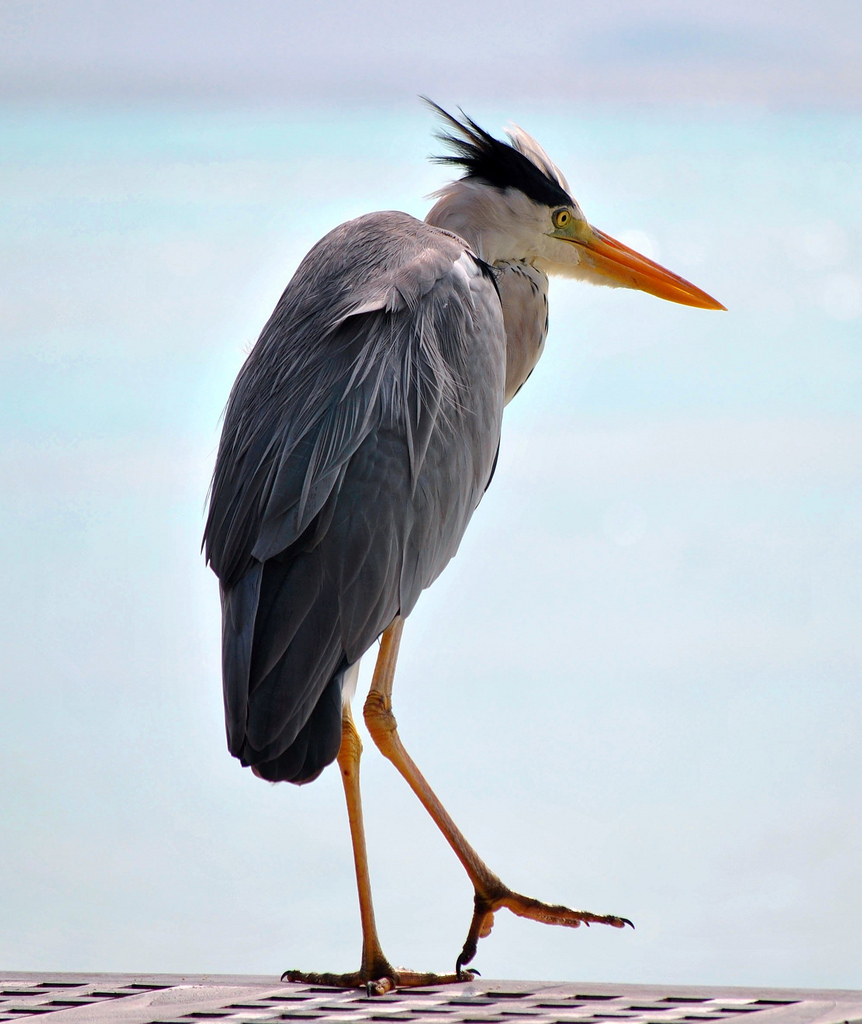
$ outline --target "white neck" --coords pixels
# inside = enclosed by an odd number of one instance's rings
[[[539,258],[535,240],[543,237],[538,220],[539,210],[518,191],[501,192],[484,185],[462,180],[447,186],[426,218],[427,223],[452,232],[464,239],[477,256],[498,269],[497,286],[501,301],[507,345],[505,400],[510,401],[529,375],[541,354],[547,330],[547,277],[533,262]]]
[[[523,194],[515,190],[500,191],[475,182],[461,180],[452,183],[438,193],[438,200],[425,219],[428,224],[453,232],[463,238],[480,258],[491,265],[512,260],[530,262],[539,256],[535,239],[543,237],[535,230],[536,211]]]

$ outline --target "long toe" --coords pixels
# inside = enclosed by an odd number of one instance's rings
[[[623,929],[626,925],[635,928],[629,919],[614,915],[599,915],[588,911],[576,910],[560,905],[550,905],[510,890],[496,880],[492,894],[476,891],[474,898],[474,912],[467,938],[456,961],[456,974],[461,980],[468,981],[474,972],[465,969],[476,955],[479,940],[488,936],[492,930],[495,912],[504,907],[516,915],[543,923],[574,928],[595,923]]]
[[[299,983],[341,989],[364,989],[369,996],[383,995],[396,989],[457,983],[469,979],[461,976],[457,973],[440,975],[432,972],[416,972],[404,969],[390,969],[378,976],[371,976],[368,972],[360,971],[343,974],[305,972],[289,970],[284,972],[281,977],[282,982]]]
[[[304,972],[292,970],[287,970],[281,976],[281,982],[297,983],[342,989],[363,988],[369,979],[364,979],[360,971],[343,974]]]
[[[562,905],[550,905],[515,892],[511,892],[502,899],[500,905],[505,907],[518,916],[532,919],[543,923],[575,928],[581,925],[602,924],[621,929],[627,925],[634,928],[633,924],[629,919],[614,915],[603,915],[581,910],[574,910]]]

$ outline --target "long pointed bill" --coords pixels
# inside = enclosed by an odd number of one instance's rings
[[[637,289],[670,301],[694,307],[718,310],[727,310],[724,306],[706,293],[681,277],[671,272],[597,229],[592,227],[586,239],[568,239],[582,251],[582,260],[600,274],[613,280],[622,286]]]

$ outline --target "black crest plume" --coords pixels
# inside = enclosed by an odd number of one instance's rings
[[[455,155],[436,156],[432,158],[435,163],[457,166],[464,171],[464,178],[480,181],[501,190],[517,189],[534,201],[551,207],[571,204],[571,198],[562,187],[527,157],[509,144],[493,137],[460,110],[463,123],[425,96],[421,98],[443,119],[451,130],[437,133],[436,137],[454,151]]]

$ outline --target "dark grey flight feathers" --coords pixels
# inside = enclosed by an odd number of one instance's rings
[[[336,228],[308,253],[292,279],[241,372],[229,399],[215,473],[205,537],[206,555],[221,582],[223,613],[223,674],[229,750],[267,780],[310,781],[337,755],[341,737],[341,678],[399,613],[406,615],[452,557],[489,480],[498,442],[503,404],[503,379],[488,370],[504,346],[502,316],[494,284],[460,239],[398,212],[367,215]]]
[[[265,779],[308,782],[336,757],[340,745],[342,679],[399,613],[404,617],[453,556],[492,475],[500,437],[506,370],[506,340],[500,296],[494,275],[460,236],[398,212],[362,216],[331,231],[303,259],[240,373],[229,399],[213,481],[204,541],[207,559],[219,578],[223,612],[223,681],[229,751]],[[463,125],[441,112],[456,135],[445,136],[464,175],[502,189],[507,174],[527,193],[562,191],[519,151],[488,136],[470,121]]]

